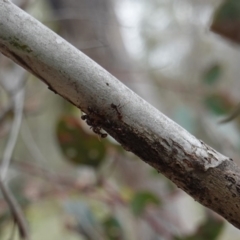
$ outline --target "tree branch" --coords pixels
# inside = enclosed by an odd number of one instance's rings
[[[89,58],[39,22],[7,0],[0,0],[0,51],[43,81],[48,85],[49,89],[65,98],[87,114],[83,117],[96,133],[104,136],[101,131],[103,129],[117,140],[126,150],[134,153],[174,182],[178,186],[203,205],[212,209],[224,217],[236,227],[240,228],[240,204],[238,200],[240,196],[240,168],[229,158],[224,156],[190,134],[141,98]]]

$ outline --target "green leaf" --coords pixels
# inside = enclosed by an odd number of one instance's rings
[[[205,84],[212,85],[216,83],[219,79],[222,73],[222,69],[220,65],[216,64],[207,69],[203,75],[203,81]]]
[[[232,41],[236,43],[240,44],[240,1],[238,0],[225,0],[219,7],[216,11],[214,15],[213,21],[211,26],[211,30],[216,33],[221,35],[223,37],[227,38]]]
[[[160,203],[160,201],[158,197],[152,193],[147,191],[140,191],[142,192],[137,192],[133,197],[131,201],[131,208],[133,212],[136,216],[140,216],[144,211],[149,204],[159,205]]]
[[[224,20],[240,20],[240,4],[239,0],[225,0],[219,7],[216,12],[214,18],[215,21]]]
[[[223,95],[225,94],[217,93],[219,94],[213,94],[209,95],[205,98],[204,102],[206,106],[213,114],[220,115],[227,114],[232,107],[233,105],[227,96]]]
[[[65,115],[58,120],[56,129],[57,137],[60,147],[63,153],[68,160],[73,163],[81,165],[81,164],[91,166],[97,168],[102,163],[105,158],[106,152],[106,140],[99,140],[97,136],[90,134],[88,134],[84,131],[80,121],[77,117],[69,115]]]
[[[123,239],[123,230],[120,223],[119,222],[116,218],[112,216],[109,216],[104,220],[103,225],[105,232],[106,237],[107,235],[107,239],[112,240],[116,240]]]
[[[205,239],[212,240],[216,240],[219,236],[224,226],[224,221],[222,220],[217,219],[211,216],[209,216],[198,228],[196,231],[196,232],[189,236],[181,237],[176,237],[173,239],[178,240],[207,240]]]

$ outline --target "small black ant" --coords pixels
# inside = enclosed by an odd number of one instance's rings
[[[96,127],[91,126],[90,128],[92,128],[93,132],[97,134],[102,138],[106,138],[107,136],[107,134],[106,133],[102,133],[101,131],[101,127],[95,126]]]
[[[81,118],[83,120],[87,120],[88,119],[88,115],[82,115]]]
[[[118,105],[116,105],[112,103],[111,105],[111,109],[112,107],[117,113],[119,121],[120,120],[122,120],[122,115],[119,110],[120,106],[120,104]]]
[[[107,136],[107,134],[106,133],[102,133],[101,131],[101,127],[98,125],[101,123],[97,122],[99,121],[93,118],[91,118],[91,116],[94,112],[91,110],[89,114],[90,115],[82,115],[81,118],[82,120],[86,120],[86,122],[90,127],[93,131],[93,132],[97,134],[102,138],[106,138]]]

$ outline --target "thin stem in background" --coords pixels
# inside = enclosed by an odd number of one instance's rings
[[[26,221],[24,217],[24,215],[21,209],[21,208],[15,199],[15,198],[10,190],[4,182],[2,178],[0,178],[0,189],[4,197],[4,198],[8,204],[14,220],[16,223],[18,227],[20,235],[22,239],[29,239],[29,233]]]
[[[14,97],[14,108],[13,106],[14,112],[14,118],[8,141],[7,140],[7,145],[3,154],[3,159],[1,165],[1,177],[3,180],[6,176],[10,163],[12,156],[13,151],[16,144],[16,143],[20,129],[23,114],[24,102],[25,88],[21,88],[16,94]]]

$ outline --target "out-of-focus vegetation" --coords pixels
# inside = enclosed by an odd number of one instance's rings
[[[25,89],[25,96],[21,128],[8,173],[8,183],[16,199],[21,206],[28,222],[33,240],[76,239],[97,240],[174,239],[179,240],[202,239],[215,240],[240,239],[240,233],[216,214],[201,206],[176,187],[163,176],[128,152],[124,151],[110,136],[103,140],[91,130],[80,117],[84,114],[47,89],[47,87],[33,76],[27,75],[22,85]],[[240,101],[239,96],[240,83],[238,77],[240,73],[239,63],[239,36],[238,29],[240,13],[237,0],[231,0],[223,2],[214,0],[153,0],[147,1],[125,0],[106,0],[102,1],[92,0],[53,0],[33,1],[16,1],[20,6],[62,36],[96,61],[123,82],[193,134],[238,162],[239,148],[239,129],[240,119],[237,114],[228,124],[218,124],[234,110]],[[0,55],[1,74],[0,79],[0,149],[4,152],[15,114],[12,101],[20,70],[11,62]],[[10,235],[15,235],[10,239],[18,239],[18,234],[6,202],[0,197],[0,239],[8,239]],[[213,34],[209,29],[212,21],[211,29],[220,35]]]

